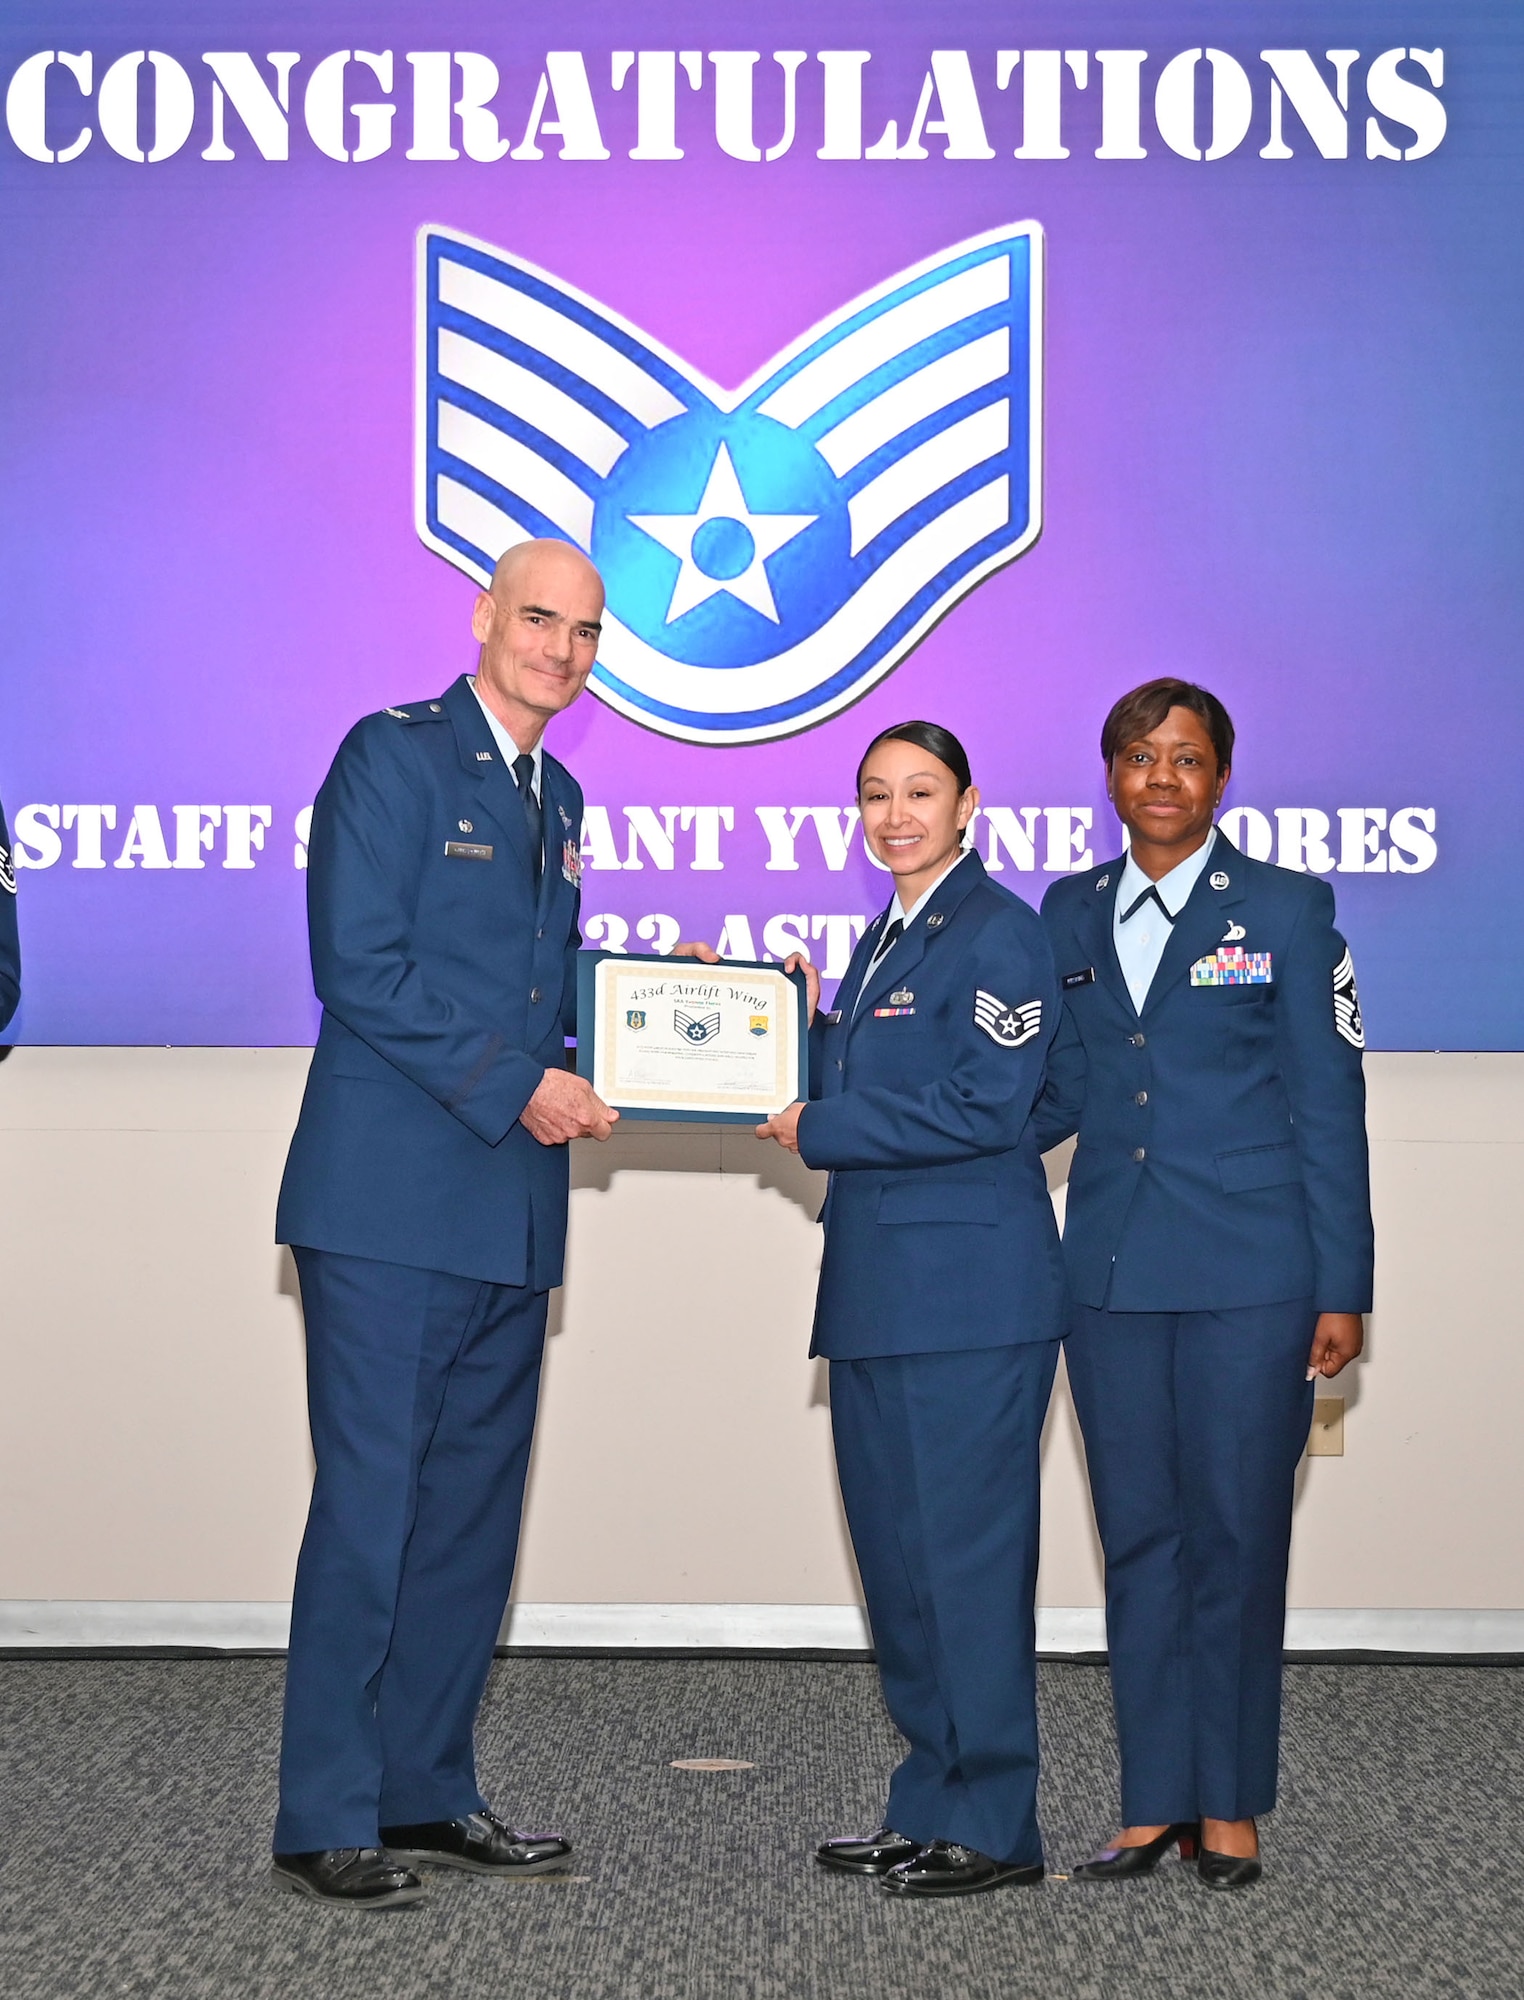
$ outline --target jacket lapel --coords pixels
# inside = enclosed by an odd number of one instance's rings
[[[479,786],[478,809],[490,815],[526,869],[533,864],[527,822],[511,770],[504,767],[492,732],[467,676],[461,675],[445,693],[441,700],[452,724],[463,769]]]
[[[835,996],[835,1009],[843,1021],[851,1021],[857,996],[866,977],[871,960],[884,926],[884,912],[870,921],[854,952]]]
[[[541,795],[544,859],[540,890],[540,915],[547,914],[557,896],[564,892],[574,892],[576,886],[567,881],[562,866],[565,845],[569,841],[580,850],[580,829],[570,815],[571,796],[567,788],[567,775],[553,757],[543,753],[541,769]]]
[[[930,945],[974,886],[986,876],[978,855],[971,852],[944,879],[915,922],[864,981],[853,1021],[854,1026],[871,1014],[873,1002],[892,989],[913,985],[914,975]],[[898,914],[898,903],[891,904],[889,922]]]
[[[1090,880],[1091,893],[1083,898],[1075,922],[1075,929],[1082,956],[1094,971],[1097,978],[1129,1013],[1135,1011],[1116,952],[1114,934],[1114,914],[1126,857],[1121,855],[1095,870]],[[1084,970],[1083,966],[1058,965],[1056,969],[1061,979],[1070,972]]]
[[[1207,866],[1203,870],[1173,927],[1147,996],[1141,1016],[1146,1019],[1168,991],[1178,984],[1198,958],[1214,953],[1233,921],[1231,911],[1246,896],[1245,870],[1240,852],[1219,832]]]

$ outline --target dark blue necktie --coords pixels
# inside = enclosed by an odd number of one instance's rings
[[[536,882],[540,880],[543,858],[543,831],[541,806],[535,797],[533,786],[534,762],[532,754],[524,752],[514,760],[512,768],[523,808],[531,846],[533,875]]]
[[[902,918],[896,917],[886,926],[884,934],[874,954],[871,964],[875,966],[888,952],[903,934],[904,924]]]
[[[1175,920],[1159,893],[1157,887],[1151,884],[1132,904],[1127,910],[1122,913],[1121,922],[1125,924],[1150,900],[1155,902],[1168,923],[1172,925]]]

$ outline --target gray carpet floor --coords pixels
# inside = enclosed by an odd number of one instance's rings
[[[1268,1878],[1243,1896],[1211,1895],[1174,1862],[1146,1883],[1098,1889],[1063,1881],[932,1906],[893,1906],[869,1882],[827,1876],[808,1861],[817,1837],[873,1825],[896,1749],[870,1667],[854,1663],[519,1658],[496,1665],[479,1733],[485,1787],[517,1819],[565,1829],[578,1843],[574,1875],[513,1886],[438,1874],[428,1903],[387,1916],[345,1916],[271,1891],[265,1871],[282,1669],[274,1660],[0,1662],[0,1992],[9,2000],[104,1995],[156,2000],[267,1996],[274,2000],[458,2000],[477,1993],[535,2000],[801,2000],[1220,1999],[1524,1995],[1524,1926],[1517,1883],[1524,1849],[1524,1669],[1302,1664],[1289,1670],[1282,1805],[1263,1828]],[[1105,1669],[1056,1663],[1042,1667],[1045,1832],[1053,1871],[1083,1855],[1113,1824],[1113,1746]],[[683,1755],[754,1759],[750,1772],[703,1775],[669,1768]]]

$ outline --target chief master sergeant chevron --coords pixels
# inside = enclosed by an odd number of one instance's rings
[[[595,660],[604,589],[594,566],[563,542],[526,542],[508,551],[473,606],[479,666],[440,695],[368,715],[346,736],[314,805],[308,882],[311,954],[323,1019],[281,1192],[276,1235],[295,1250],[306,1324],[310,1421],[317,1471],[293,1598],[274,1866],[281,1884],[326,1901],[375,1910],[418,1898],[417,1864],[446,1864],[507,1878],[563,1867],[570,1848],[559,1837],[517,1833],[489,1811],[476,1782],[472,1729],[512,1579],[550,1288],[561,1282],[571,1137],[607,1137],[616,1115],[565,1064],[565,1032],[574,1019],[582,791],[540,744],[546,723],[581,693]]]

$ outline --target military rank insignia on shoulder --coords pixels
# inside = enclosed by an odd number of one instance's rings
[[[1334,1026],[1339,1036],[1357,1050],[1363,1050],[1366,1046],[1351,954],[1347,947],[1333,973],[1333,1004]]]
[[[410,720],[411,718],[407,711],[397,707],[387,706],[381,712],[396,720]]]
[[[1011,1048],[1020,1047],[1040,1033],[1042,1020],[1042,1003],[1039,997],[1014,1006],[980,988],[975,994],[973,1018],[976,1025],[1000,1046]]]

